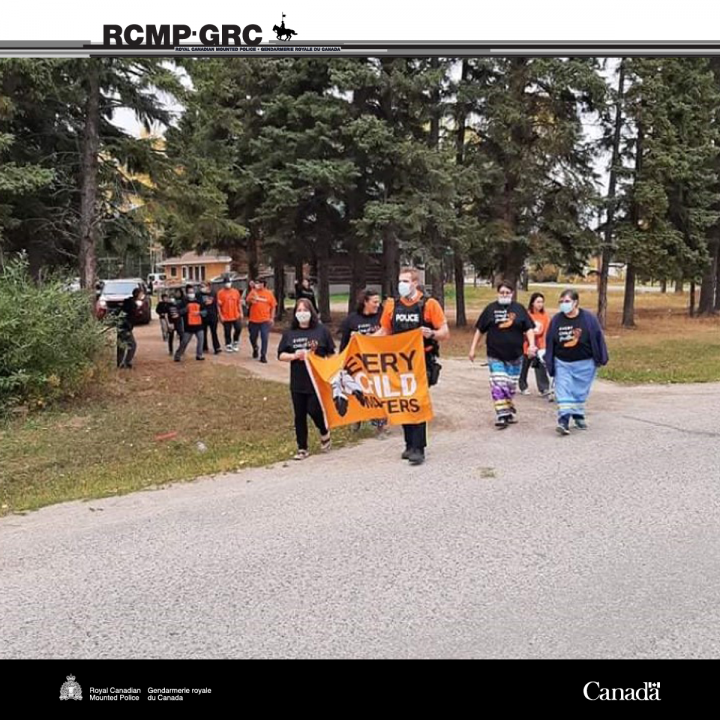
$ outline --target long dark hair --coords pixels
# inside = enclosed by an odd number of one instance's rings
[[[310,312],[311,316],[310,321],[309,328],[315,328],[318,324],[319,320],[316,312],[309,299],[305,298],[301,298],[297,300],[293,312],[291,327],[293,329],[300,329],[300,325],[295,315],[301,305]]]
[[[531,294],[528,306],[528,311],[532,312],[533,310],[534,303],[536,299],[541,298],[545,300],[544,294],[539,292],[535,292]],[[546,311],[543,307],[543,313]]]
[[[371,298],[371,297],[380,296],[380,293],[370,288],[366,288],[358,293],[357,299],[356,312],[362,315],[364,311],[365,306],[365,302]]]

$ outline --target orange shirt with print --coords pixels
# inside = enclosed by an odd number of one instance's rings
[[[236,288],[223,288],[217,294],[217,303],[221,321],[232,322],[237,320],[243,318],[241,298],[241,294]]]
[[[528,311],[528,314],[535,324],[535,345],[540,350],[546,348],[546,341],[547,331],[549,327],[551,316],[546,312],[540,313]],[[525,339],[523,352],[527,355],[529,346],[527,339]],[[540,326],[540,330],[538,330],[538,326]]]
[[[446,317],[442,308],[437,300],[433,298],[428,298],[425,303],[423,315],[425,322],[432,326],[436,330],[447,322]],[[395,302],[393,298],[388,298],[384,304],[380,324],[387,332],[392,333],[392,322]],[[417,303],[422,296],[421,292],[412,301],[405,298],[400,298],[400,303],[407,307],[411,307]]]
[[[273,293],[269,290],[265,289],[254,289],[247,296],[246,301],[249,307],[249,321],[253,323],[259,323],[272,322],[274,317],[274,313],[277,303]]]

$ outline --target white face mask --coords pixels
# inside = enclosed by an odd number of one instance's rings
[[[560,303],[560,311],[566,314],[572,312],[573,308],[573,301],[564,301]]]
[[[311,313],[308,311],[298,311],[295,315],[296,319],[300,324],[307,323],[311,320]]]
[[[512,297],[506,296],[499,296],[498,299],[498,303],[502,305],[507,305],[511,304],[512,300]]]
[[[194,300],[195,298],[195,293],[188,293],[187,295],[187,299],[190,300]]]
[[[401,297],[409,297],[412,293],[412,283],[405,281],[399,281],[398,286],[398,292]]]
[[[231,289],[232,287],[232,283],[230,282],[228,282],[224,284],[224,285],[226,289]]]

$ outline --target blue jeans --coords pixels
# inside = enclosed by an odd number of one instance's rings
[[[258,333],[261,337],[261,358],[266,358],[268,349],[269,335],[272,324],[271,322],[266,322],[260,323],[248,322],[249,330],[250,342],[253,349],[253,354],[257,355],[257,345]]]

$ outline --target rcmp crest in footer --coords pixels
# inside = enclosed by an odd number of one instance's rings
[[[75,700],[82,700],[82,693],[81,686],[75,681],[75,677],[73,675],[69,675],[66,682],[62,684],[60,695],[60,700],[66,700],[70,699]]]

